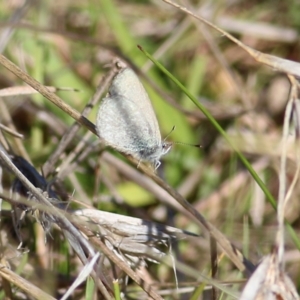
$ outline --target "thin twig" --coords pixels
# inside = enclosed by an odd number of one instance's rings
[[[51,92],[43,85],[23,71],[4,56],[0,54],[0,64],[1,64],[10,71],[25,82],[32,87],[49,100],[54,104],[65,112],[77,121],[77,122],[86,127],[95,134],[97,135],[95,125],[70,106],[63,102],[64,101],[55,94]]]
[[[162,0],[165,2],[196,18],[219,32],[235,43],[243,49],[252,57],[257,61],[270,67],[277,71],[282,72],[296,76],[300,77],[300,64],[296,62],[285,59],[280,58],[275,56],[263,53],[252,48],[246,45],[234,37],[230,34],[219,27],[198,15],[195,14],[188,9],[180,5],[169,0]]]

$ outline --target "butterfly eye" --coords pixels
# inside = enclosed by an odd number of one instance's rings
[[[172,143],[163,142],[162,145],[162,153],[163,151],[162,155],[165,155],[167,152],[168,154],[168,152],[171,148],[172,147]]]

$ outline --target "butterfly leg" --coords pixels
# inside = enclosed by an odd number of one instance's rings
[[[161,164],[162,163],[158,160],[156,160],[155,163],[155,170],[157,170]]]
[[[141,162],[141,158],[138,162],[137,168],[139,168]]]

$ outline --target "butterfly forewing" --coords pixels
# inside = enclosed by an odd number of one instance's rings
[[[145,157],[149,153],[160,151],[161,145],[161,137],[157,120],[149,98],[144,88],[135,73],[130,68],[124,69],[114,78],[109,90],[109,95],[105,98],[101,102],[97,117],[97,131],[100,137],[104,140],[106,144],[114,148],[119,151],[132,155],[138,158],[144,158],[140,153],[145,153]]]

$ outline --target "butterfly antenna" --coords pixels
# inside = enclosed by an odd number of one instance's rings
[[[175,145],[173,144],[178,144],[182,145],[195,147],[198,148],[202,148],[202,145],[198,144],[193,144],[181,142],[170,142],[170,144]],[[165,142],[166,140],[176,128],[176,126],[173,126],[171,130],[164,139]]]
[[[166,140],[171,134],[175,129],[176,127],[177,126],[173,126],[171,130],[164,139],[165,142]]]
[[[181,142],[173,142],[173,144],[177,144],[182,145],[194,147],[198,148],[202,148],[202,145],[198,144],[193,144]]]

